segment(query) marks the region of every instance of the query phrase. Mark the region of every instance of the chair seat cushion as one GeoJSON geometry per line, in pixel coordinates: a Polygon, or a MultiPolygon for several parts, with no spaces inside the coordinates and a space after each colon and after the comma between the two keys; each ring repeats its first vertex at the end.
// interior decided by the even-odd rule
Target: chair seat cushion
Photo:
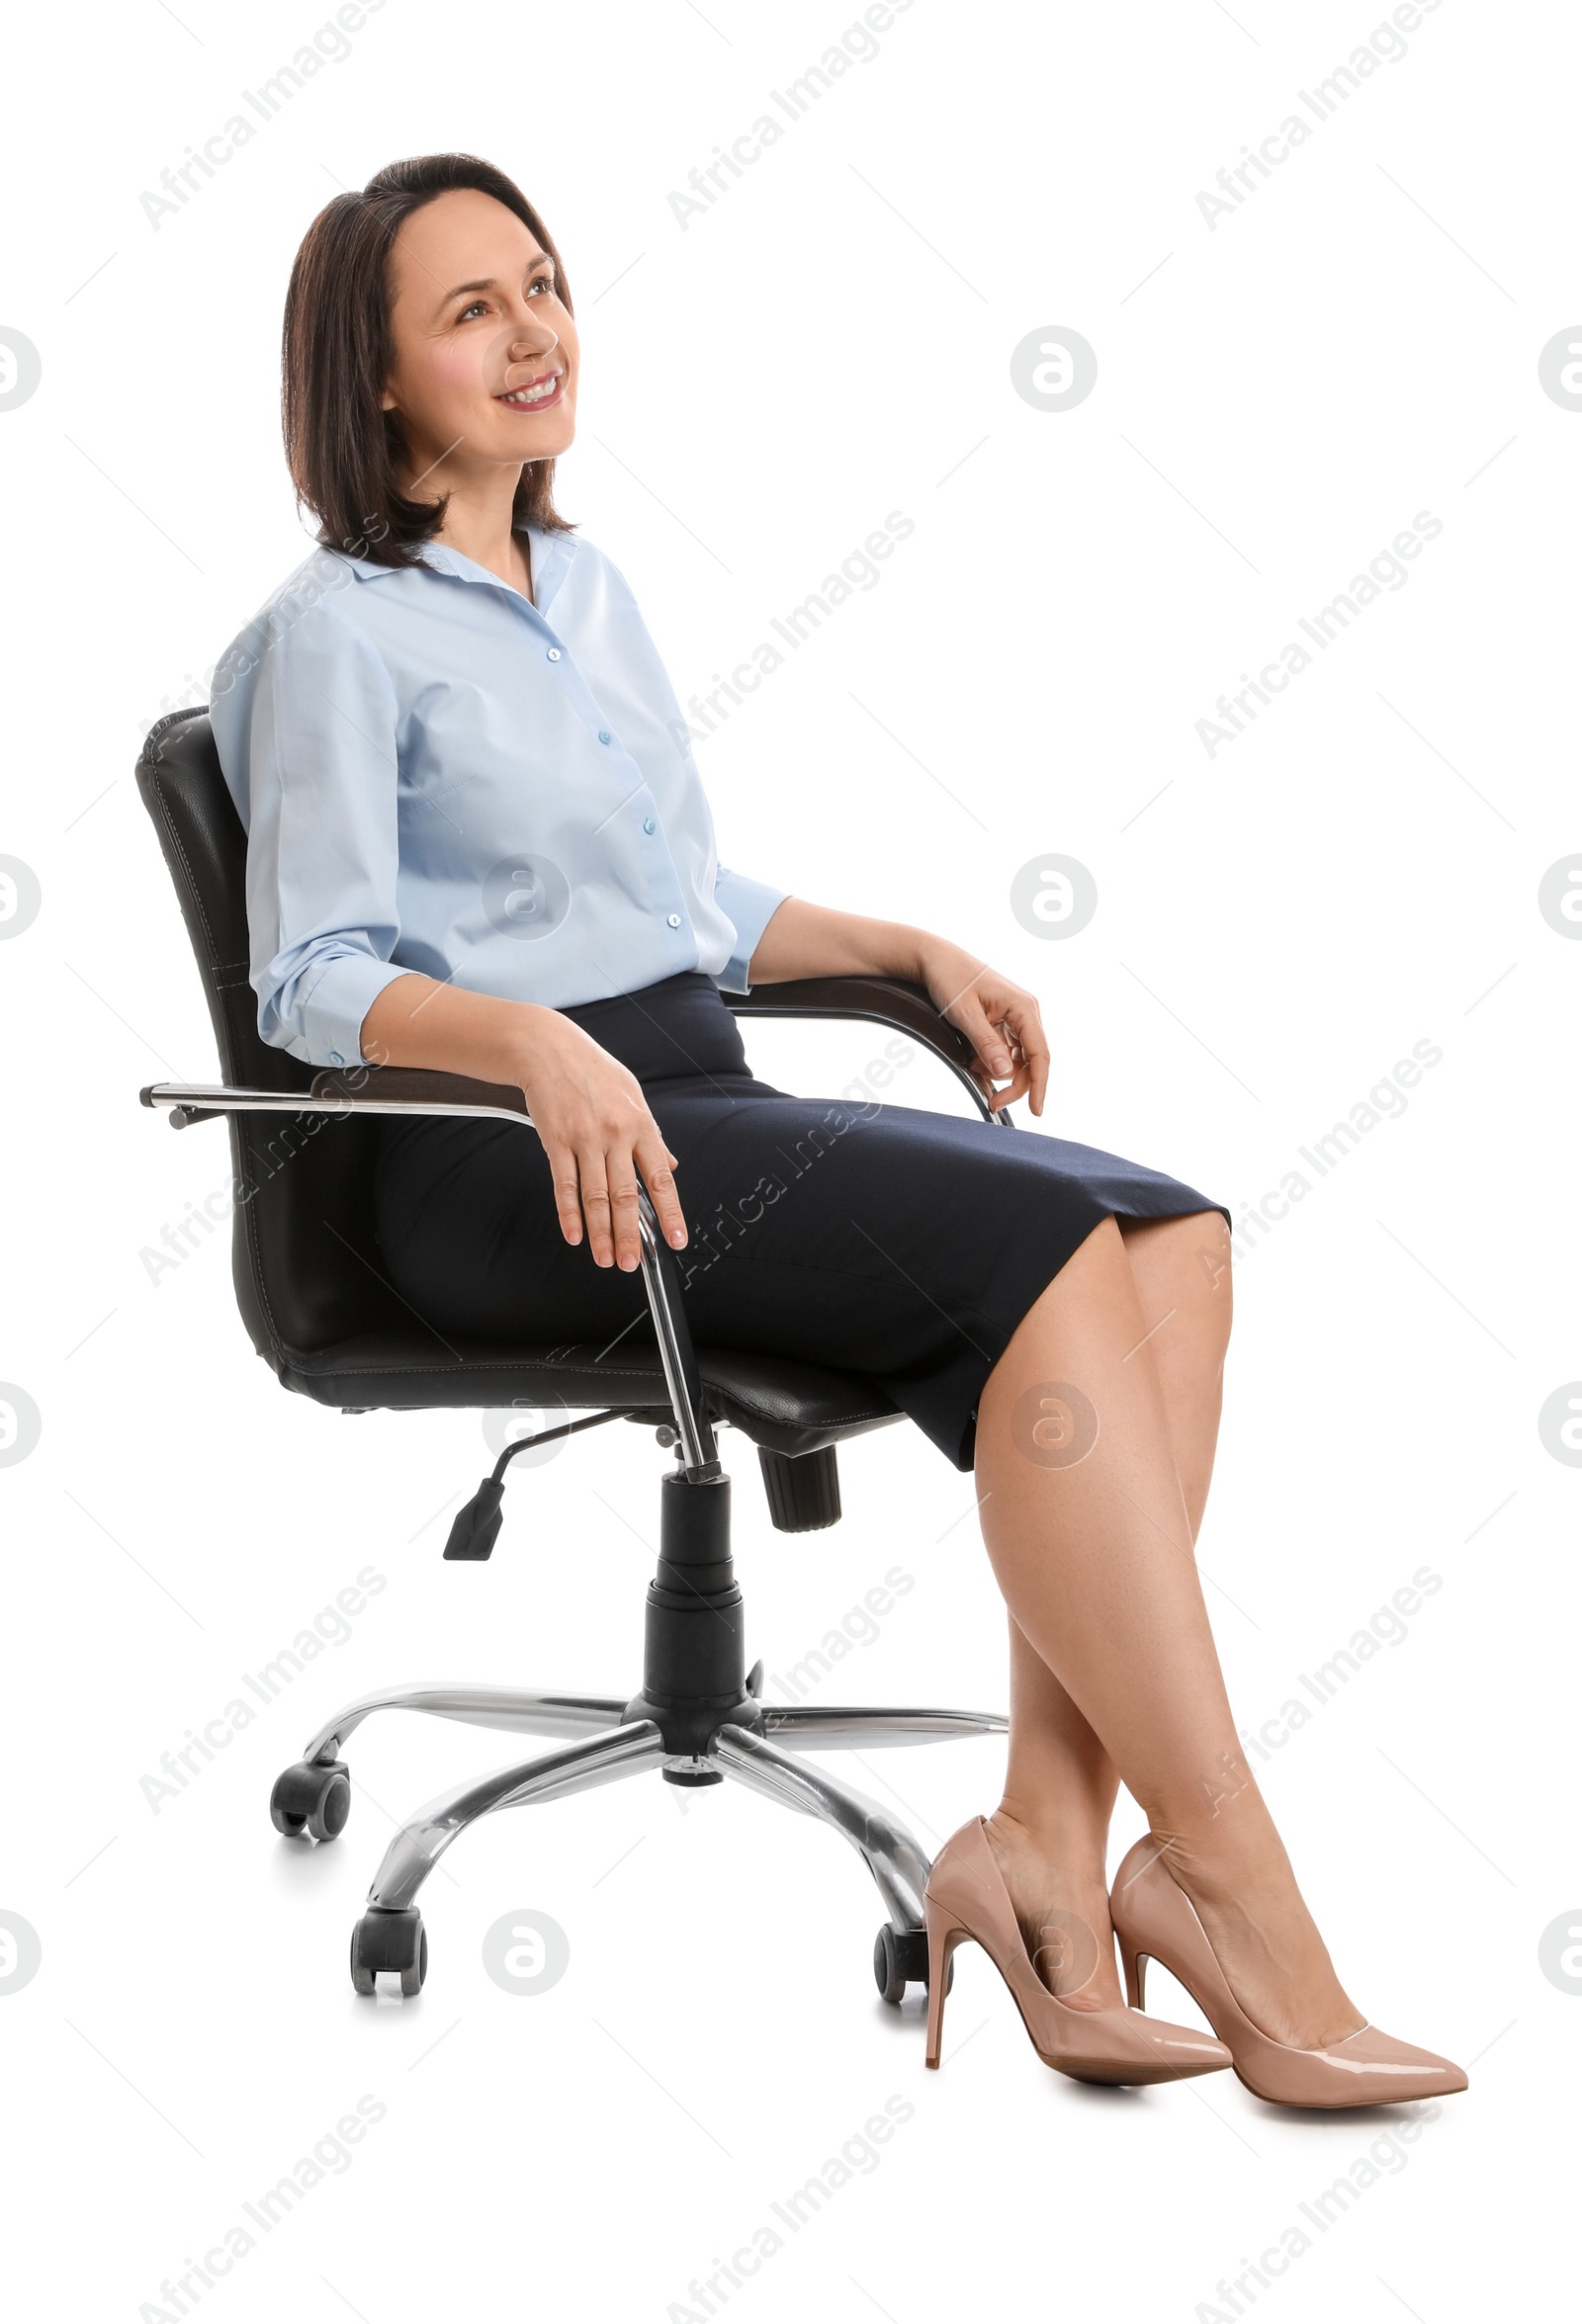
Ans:
{"type": "MultiPolygon", "coordinates": [[[[283,1385],[325,1405],[353,1410],[479,1409],[518,1404],[542,1410],[563,1404],[572,1412],[626,1404],[668,1417],[669,1399],[657,1347],[624,1345],[618,1357],[604,1359],[595,1345],[540,1348],[459,1341],[456,1360],[437,1358],[433,1335],[413,1334],[408,1340],[384,1330],[342,1340],[314,1352],[287,1350],[274,1366],[283,1385]]],[[[700,1348],[696,1354],[712,1417],[739,1428],[754,1442],[794,1456],[897,1420],[902,1414],[879,1387],[846,1374],[750,1352],[700,1348]]]]}

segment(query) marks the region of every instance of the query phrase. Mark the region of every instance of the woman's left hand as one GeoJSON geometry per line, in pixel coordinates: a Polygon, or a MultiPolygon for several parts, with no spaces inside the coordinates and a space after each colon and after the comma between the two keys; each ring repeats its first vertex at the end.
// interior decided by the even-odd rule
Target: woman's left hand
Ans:
{"type": "Polygon", "coordinates": [[[971,1074],[994,1107],[1004,1108],[1027,1094],[1032,1114],[1041,1116],[1050,1069],[1049,1046],[1035,996],[959,947],[935,938],[919,961],[920,976],[943,1015],[968,1036],[977,1055],[971,1074]]]}

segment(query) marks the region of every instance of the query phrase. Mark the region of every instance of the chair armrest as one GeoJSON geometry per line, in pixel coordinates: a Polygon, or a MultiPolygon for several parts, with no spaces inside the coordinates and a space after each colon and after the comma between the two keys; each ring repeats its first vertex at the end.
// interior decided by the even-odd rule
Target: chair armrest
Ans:
{"type": "Polygon", "coordinates": [[[291,1113],[353,1112],[487,1118],[505,1116],[533,1126],[521,1088],[424,1069],[362,1067],[353,1069],[316,1071],[307,1091],[269,1091],[224,1084],[149,1084],[138,1092],[143,1106],[169,1108],[173,1127],[180,1129],[200,1120],[248,1111],[291,1113]]]}
{"type": "MultiPolygon", "coordinates": [[[[315,1072],[307,1091],[266,1091],[228,1085],[149,1084],[138,1093],[144,1106],[169,1108],[175,1128],[240,1111],[295,1113],[322,1111],[491,1117],[505,1115],[532,1124],[522,1089],[428,1069],[362,1066],[315,1072]]],[[[882,1024],[917,1039],[956,1075],[985,1117],[1011,1126],[1010,1110],[993,1108],[971,1071],[977,1055],[966,1035],[942,1016],[925,989],[909,981],[880,975],[793,980],[756,987],[747,994],[721,992],[735,1016],[863,1020],[882,1024]]]]}
{"type": "Polygon", "coordinates": [[[315,1097],[343,1096],[353,1104],[369,1100],[405,1110],[413,1108],[423,1111],[459,1109],[488,1113],[503,1111],[530,1120],[524,1092],[519,1085],[491,1083],[441,1071],[406,1067],[363,1067],[315,1072],[310,1092],[315,1097]]]}
{"type": "Polygon", "coordinates": [[[757,986],[746,994],[722,991],[722,997],[735,1015],[807,1019],[835,1018],[876,1022],[910,1035],[942,1061],[967,1088],[985,1117],[1012,1127],[1010,1109],[994,1108],[971,1072],[977,1055],[967,1036],[940,1013],[925,988],[907,980],[877,974],[793,980],[757,986]]]}
{"type": "MultiPolygon", "coordinates": [[[[314,1072],[308,1090],[268,1091],[223,1084],[149,1084],[138,1092],[143,1106],[169,1108],[173,1127],[182,1129],[201,1119],[244,1112],[415,1115],[509,1119],[534,1128],[522,1089],[424,1069],[360,1067],[314,1072]]],[[[638,1188],[642,1275],[689,1480],[708,1480],[721,1474],[712,1426],[685,1312],[675,1253],[664,1244],[647,1188],[638,1188]]]]}

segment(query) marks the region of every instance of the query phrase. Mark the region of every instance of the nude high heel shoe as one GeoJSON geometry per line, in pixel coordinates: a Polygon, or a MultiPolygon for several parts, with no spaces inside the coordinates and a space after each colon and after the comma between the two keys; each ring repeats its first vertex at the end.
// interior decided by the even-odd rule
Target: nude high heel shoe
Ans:
{"type": "Polygon", "coordinates": [[[1043,2062],[1081,2081],[1117,2085],[1142,2085],[1219,2070],[1231,2062],[1228,2050],[1215,2038],[1117,2007],[1092,2011],[1072,2009],[1043,1983],[1029,1955],[981,1816],[973,1818],[949,1839],[932,1865],[924,1895],[928,1955],[927,2067],[938,2067],[946,1981],[951,1954],[963,1939],[975,1939],[988,1952],[1015,2001],[1027,2033],[1043,2062]]]}
{"type": "Polygon", "coordinates": [[[1189,1992],[1231,2053],[1234,2070],[1244,2086],[1268,2103],[1319,2109],[1340,2109],[1441,2097],[1466,2089],[1467,2075],[1450,2060],[1397,2040],[1366,2024],[1338,2041],[1316,2049],[1298,2049],[1272,2040],[1249,2020],[1232,1994],[1192,1902],[1167,1867],[1159,1842],[1147,1835],[1130,1850],[1118,1869],[1109,1903],[1130,2003],[1140,2008],[1147,1959],[1157,1958],[1189,1992]]]}

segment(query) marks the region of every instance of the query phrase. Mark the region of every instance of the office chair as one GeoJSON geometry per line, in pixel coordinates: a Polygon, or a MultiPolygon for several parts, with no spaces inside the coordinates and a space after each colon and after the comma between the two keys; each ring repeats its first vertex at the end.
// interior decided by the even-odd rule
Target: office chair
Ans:
{"type": "MultiPolygon", "coordinates": [[[[487,1559],[500,1528],[505,1470],[516,1452],[619,1420],[650,1425],[675,1462],[660,1486],[660,1552],[647,1600],[644,1671],[638,1692],[610,1696],[461,1683],[391,1687],[365,1694],[331,1715],[274,1786],[270,1813],[279,1833],[327,1843],[345,1828],[352,1795],[342,1748],[372,1712],[402,1708],[480,1727],[562,1739],[560,1748],[451,1788],[415,1813],[388,1847],[351,1938],[352,1981],[360,1995],[413,1996],[426,1978],[427,1940],[415,1899],[442,1851],[480,1816],[590,1788],[654,1766],[670,1783],[705,1787],[732,1776],[767,1798],[831,1824],[863,1855],[886,1909],[874,1947],[874,1978],[887,2002],[927,1979],[923,1901],[929,1858],[886,1809],[806,1764],[804,1754],[1005,1732],[1004,1716],[944,1710],[767,1704],[761,1698],[763,1663],[745,1669],[743,1598],[732,1572],[730,1482],[720,1462],[715,1429],[727,1422],[755,1443],[773,1524],[787,1533],[823,1528],[840,1517],[836,1443],[904,1418],[877,1386],[834,1370],[738,1350],[693,1348],[673,1255],[641,1192],[641,1261],[653,1345],[626,1334],[613,1360],[595,1347],[441,1341],[389,1285],[373,1225],[374,1115],[417,1112],[530,1123],[522,1091],[441,1073],[389,1067],[318,1071],[262,1042],[248,971],[244,832],[222,775],[206,711],[189,708],[160,719],[147,735],[136,769],[202,973],[223,1078],[219,1085],[150,1084],[139,1095],[178,1127],[227,1118],[235,1185],[232,1255],[234,1291],[254,1346],[286,1388],[343,1412],[527,1406],[588,1415],[511,1442],[455,1521],[444,1554],[454,1561],[487,1559]]],[[[723,996],[737,1015],[865,1019],[900,1030],[941,1059],[1001,1124],[967,1070],[974,1052],[919,986],[881,977],[809,979],[723,996]]]]}

